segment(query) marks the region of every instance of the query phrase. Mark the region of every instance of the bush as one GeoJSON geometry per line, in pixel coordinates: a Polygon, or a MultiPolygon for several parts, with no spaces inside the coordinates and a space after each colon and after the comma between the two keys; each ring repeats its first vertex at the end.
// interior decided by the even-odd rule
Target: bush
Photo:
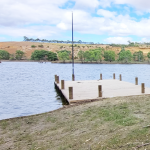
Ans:
{"type": "Polygon", "coordinates": [[[94,61],[98,62],[96,61],[101,61],[102,59],[103,53],[103,49],[101,48],[97,49],[91,49],[87,51],[85,51],[85,52],[81,50],[78,52],[78,56],[79,60],[83,62],[83,61],[87,60],[85,61],[92,61],[90,62],[94,61]]]}
{"type": "Polygon", "coordinates": [[[123,50],[125,51],[121,51],[119,54],[119,59],[117,60],[121,61],[125,61],[126,62],[131,61],[132,57],[133,57],[131,51],[127,50],[128,51],[123,50]]]}
{"type": "Polygon", "coordinates": [[[0,59],[8,60],[10,56],[10,55],[7,51],[3,50],[0,50],[0,59]]]}
{"type": "Polygon", "coordinates": [[[57,55],[58,54],[49,51],[43,50],[36,50],[32,53],[31,58],[33,60],[46,60],[46,59],[50,61],[53,61],[58,60],[57,55]]]}
{"type": "Polygon", "coordinates": [[[150,59],[150,53],[149,51],[147,55],[148,59],[150,59]]]}
{"type": "Polygon", "coordinates": [[[79,60],[83,62],[84,59],[85,61],[84,54],[85,54],[84,51],[80,50],[78,53],[78,56],[79,60]]]}
{"type": "Polygon", "coordinates": [[[59,60],[63,60],[63,62],[66,62],[64,61],[69,60],[69,55],[70,57],[71,52],[66,50],[64,50],[56,52],[58,53],[58,56],[59,60]]]}
{"type": "Polygon", "coordinates": [[[143,52],[141,51],[137,51],[139,52],[134,52],[133,55],[134,61],[143,61],[144,57],[143,52]]]}
{"type": "Polygon", "coordinates": [[[10,54],[9,60],[15,60],[16,59],[15,54],[10,54]]]}
{"type": "Polygon", "coordinates": [[[104,57],[105,59],[103,60],[107,61],[111,61],[109,62],[114,61],[115,61],[115,52],[110,50],[104,52],[104,57]]]}
{"type": "Polygon", "coordinates": [[[45,46],[41,45],[38,45],[38,47],[43,48],[45,46]]]}
{"type": "Polygon", "coordinates": [[[19,50],[17,50],[15,54],[16,55],[16,59],[19,60],[21,60],[23,57],[25,53],[23,51],[19,50]]]}
{"type": "Polygon", "coordinates": [[[37,46],[33,45],[32,44],[31,48],[35,48],[37,46]]]}

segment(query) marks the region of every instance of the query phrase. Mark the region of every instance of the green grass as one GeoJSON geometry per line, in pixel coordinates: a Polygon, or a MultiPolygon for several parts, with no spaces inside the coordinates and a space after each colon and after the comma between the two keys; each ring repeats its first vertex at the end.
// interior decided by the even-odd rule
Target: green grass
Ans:
{"type": "Polygon", "coordinates": [[[2,129],[6,129],[8,125],[8,122],[4,120],[5,121],[0,122],[0,125],[2,129]]]}
{"type": "Polygon", "coordinates": [[[131,97],[122,97],[107,99],[100,101],[74,106],[68,106],[68,108],[61,109],[56,111],[33,116],[19,118],[7,120],[0,121],[0,144],[1,150],[9,149],[38,150],[36,149],[43,150],[102,150],[117,149],[123,150],[146,149],[150,149],[150,145],[144,146],[138,149],[138,146],[150,142],[150,129],[144,127],[150,124],[150,96],[133,96],[131,97]]]}

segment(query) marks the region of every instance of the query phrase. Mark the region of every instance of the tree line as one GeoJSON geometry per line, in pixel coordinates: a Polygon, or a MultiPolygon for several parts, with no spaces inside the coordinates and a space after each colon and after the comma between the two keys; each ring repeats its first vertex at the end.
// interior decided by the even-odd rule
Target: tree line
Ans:
{"type": "MultiPolygon", "coordinates": [[[[53,61],[58,60],[57,55],[56,53],[50,51],[42,50],[34,50],[36,51],[32,52],[31,56],[31,60],[40,60],[38,61],[42,60],[46,60],[53,61]]],[[[5,50],[0,50],[0,61],[1,59],[4,60],[17,60],[26,59],[25,52],[24,52],[20,50],[15,50],[17,51],[13,54],[11,54],[5,50]]]]}
{"type": "MultiPolygon", "coordinates": [[[[111,50],[106,50],[103,48],[89,49],[91,50],[85,51],[79,50],[77,56],[76,56],[73,58],[82,62],[102,62],[102,60],[106,61],[110,61],[110,62],[114,61],[118,61],[122,62],[127,63],[133,60],[133,61],[137,61],[141,62],[145,60],[146,58],[147,57],[149,61],[150,59],[150,52],[148,52],[147,56],[145,56],[144,55],[142,51],[139,51],[135,52],[132,54],[130,50],[125,50],[125,47],[122,47],[120,52],[117,54],[115,54],[115,52],[111,50]]],[[[72,59],[72,55],[71,51],[65,50],[57,51],[57,53],[45,50],[34,50],[31,55],[31,60],[36,60],[38,61],[43,60],[54,61],[59,60],[65,62],[66,60],[70,60],[72,59]]],[[[24,52],[20,50],[15,50],[17,51],[13,54],[10,54],[10,53],[4,50],[0,50],[0,59],[9,60],[17,60],[26,59],[25,53],[24,52]]]]}
{"type": "MultiPolygon", "coordinates": [[[[97,43],[91,42],[85,42],[81,40],[77,40],[79,41],[73,41],[73,44],[90,44],[92,45],[97,44],[106,45],[114,47],[123,47],[121,46],[126,47],[139,47],[140,45],[144,45],[149,46],[150,44],[150,42],[143,42],[145,43],[135,42],[128,41],[127,40],[128,44],[113,44],[115,43],[109,44],[105,44],[98,42],[97,43]]],[[[61,43],[72,44],[72,41],[68,40],[67,41],[59,40],[50,40],[44,39],[34,38],[36,39],[32,38],[28,38],[27,36],[24,36],[23,39],[23,41],[37,42],[54,43],[61,43]]]]}
{"type": "Polygon", "coordinates": [[[4,50],[0,50],[0,59],[7,60],[21,60],[23,57],[25,53],[24,52],[20,50],[15,50],[17,51],[13,54],[10,54],[10,53],[4,50]]]}
{"type": "MultiPolygon", "coordinates": [[[[80,60],[82,62],[93,62],[93,61],[97,62],[101,62],[102,60],[111,62],[113,61],[117,61],[125,63],[128,63],[132,61],[132,60],[135,61],[141,62],[145,60],[145,57],[147,57],[149,61],[150,59],[150,52],[148,52],[147,56],[144,56],[143,52],[141,51],[134,52],[133,55],[130,50],[125,50],[125,49],[123,46],[121,50],[118,54],[115,54],[115,52],[111,50],[106,50],[102,48],[87,50],[89,51],[84,51],[80,50],[75,58],[76,59],[80,60]]],[[[58,59],[64,62],[67,60],[71,59],[71,52],[66,50],[63,50],[58,52],[58,59]]]]}
{"type": "MultiPolygon", "coordinates": [[[[27,38],[29,37],[24,36],[24,41],[36,42],[40,42],[51,43],[63,43],[70,44],[73,42],[69,40],[66,41],[60,40],[51,40],[43,39],[35,38],[37,39],[31,38],[27,38]]],[[[94,42],[84,42],[80,40],[78,41],[73,41],[74,44],[94,44],[94,42]]]]}

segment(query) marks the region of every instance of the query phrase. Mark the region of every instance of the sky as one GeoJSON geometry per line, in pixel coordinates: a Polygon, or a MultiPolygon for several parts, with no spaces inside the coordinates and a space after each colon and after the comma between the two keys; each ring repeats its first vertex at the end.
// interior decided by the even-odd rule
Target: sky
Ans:
{"type": "Polygon", "coordinates": [[[74,40],[76,41],[81,40],[86,42],[90,42],[108,44],[126,44],[130,41],[135,42],[150,42],[150,0],[0,0],[0,41],[23,41],[23,36],[26,36],[30,38],[36,38],[52,40],[72,40],[72,23],[71,25],[72,17],[72,11],[74,18],[74,40]]]}

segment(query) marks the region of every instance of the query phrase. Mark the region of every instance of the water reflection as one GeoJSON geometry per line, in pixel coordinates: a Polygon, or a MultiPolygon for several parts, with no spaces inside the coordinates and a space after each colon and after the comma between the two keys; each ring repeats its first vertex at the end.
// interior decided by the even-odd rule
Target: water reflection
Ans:
{"type": "Polygon", "coordinates": [[[63,104],[61,105],[68,105],[69,103],[68,102],[63,95],[59,90],[57,90],[59,89],[54,86],[56,94],[56,97],[55,98],[59,101],[61,101],[59,102],[63,104]]]}

